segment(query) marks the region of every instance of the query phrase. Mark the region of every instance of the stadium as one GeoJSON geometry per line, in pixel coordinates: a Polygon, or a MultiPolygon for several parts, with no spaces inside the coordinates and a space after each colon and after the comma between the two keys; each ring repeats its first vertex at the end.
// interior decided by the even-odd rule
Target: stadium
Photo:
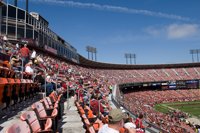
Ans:
{"type": "Polygon", "coordinates": [[[0,65],[0,132],[11,133],[50,132],[77,133],[75,132],[98,133],[104,125],[112,123],[111,113],[113,109],[118,109],[125,114],[124,123],[128,122],[134,124],[136,129],[133,129],[125,127],[117,128],[119,133],[132,132],[142,133],[144,132],[151,133],[194,133],[200,130],[200,63],[159,64],[147,65],[116,64],[99,62],[90,60],[79,54],[75,48],[49,28],[49,22],[37,12],[29,12],[28,6],[28,0],[26,0],[26,10],[22,9],[17,6],[17,0],[14,0],[14,5],[0,1],[0,65]],[[139,124],[135,123],[139,118],[139,124]]]}

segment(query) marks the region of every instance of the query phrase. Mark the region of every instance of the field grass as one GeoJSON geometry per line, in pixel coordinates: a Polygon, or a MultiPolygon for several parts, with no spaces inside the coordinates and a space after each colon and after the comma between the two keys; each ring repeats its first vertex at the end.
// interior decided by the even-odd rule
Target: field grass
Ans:
{"type": "Polygon", "coordinates": [[[155,109],[160,112],[166,113],[170,110],[177,109],[190,114],[191,115],[195,116],[199,118],[200,118],[200,101],[195,101],[191,102],[180,102],[168,103],[164,103],[155,105],[155,109]]]}

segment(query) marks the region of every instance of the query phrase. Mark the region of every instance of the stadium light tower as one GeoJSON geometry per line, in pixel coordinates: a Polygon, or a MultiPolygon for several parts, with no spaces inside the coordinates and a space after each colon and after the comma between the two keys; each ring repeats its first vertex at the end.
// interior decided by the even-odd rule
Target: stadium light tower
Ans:
{"type": "Polygon", "coordinates": [[[132,64],[132,60],[134,57],[134,64],[136,64],[136,54],[130,54],[129,57],[130,55],[130,60],[131,62],[130,63],[132,64]]]}
{"type": "Polygon", "coordinates": [[[129,52],[130,64],[132,64],[132,54],[130,53],[129,52]]]}
{"type": "Polygon", "coordinates": [[[94,49],[95,48],[91,47],[92,59],[93,61],[93,57],[94,49]]]}
{"type": "Polygon", "coordinates": [[[90,59],[89,55],[90,51],[90,46],[86,46],[86,50],[88,53],[88,59],[90,59]]]}
{"type": "Polygon", "coordinates": [[[97,49],[95,48],[92,49],[95,51],[93,51],[95,55],[95,61],[97,61],[97,55],[96,57],[97,51],[97,49]]]}
{"type": "Polygon", "coordinates": [[[199,62],[199,55],[198,54],[200,53],[200,49],[196,49],[197,55],[197,62],[199,62]]]}
{"type": "Polygon", "coordinates": [[[134,64],[136,64],[136,54],[131,54],[131,58],[134,58],[134,64]]]}
{"type": "Polygon", "coordinates": [[[127,65],[128,63],[128,53],[125,53],[126,63],[127,65]]]}
{"type": "Polygon", "coordinates": [[[195,52],[195,50],[190,50],[190,54],[192,55],[192,62],[194,62],[194,56],[193,56],[195,52]]]}
{"type": "Polygon", "coordinates": [[[89,46],[86,46],[86,50],[88,53],[88,59],[90,59],[90,52],[91,54],[91,60],[94,60],[94,58],[93,54],[95,54],[95,62],[97,60],[96,53],[97,53],[97,49],[93,47],[89,46]]]}

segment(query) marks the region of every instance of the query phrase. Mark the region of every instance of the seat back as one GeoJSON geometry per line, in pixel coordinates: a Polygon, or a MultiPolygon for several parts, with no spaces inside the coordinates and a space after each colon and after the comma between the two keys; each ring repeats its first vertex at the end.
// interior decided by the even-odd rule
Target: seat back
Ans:
{"type": "Polygon", "coordinates": [[[55,94],[55,92],[52,92],[49,96],[54,103],[56,102],[58,98],[57,97],[55,94]]]}
{"type": "Polygon", "coordinates": [[[4,86],[3,95],[2,102],[5,103],[6,103],[6,107],[8,107],[10,104],[11,99],[10,98],[10,92],[9,94],[10,90],[10,86],[11,85],[7,84],[4,86]]]}
{"type": "Polygon", "coordinates": [[[47,109],[51,109],[50,108],[49,104],[46,98],[44,98],[40,101],[45,105],[43,106],[47,109]]]}
{"type": "Polygon", "coordinates": [[[11,94],[12,92],[11,98],[14,102],[14,104],[16,104],[18,100],[17,89],[17,87],[15,83],[12,87],[12,91],[11,94]]]}
{"type": "Polygon", "coordinates": [[[14,124],[7,129],[6,133],[31,133],[29,126],[25,121],[18,121],[18,122],[14,124]]]}
{"type": "Polygon", "coordinates": [[[44,107],[42,103],[41,102],[37,102],[32,105],[32,109],[36,111],[36,115],[37,114],[39,118],[46,117],[47,115],[44,107]]]}
{"type": "Polygon", "coordinates": [[[3,104],[4,102],[5,104],[5,99],[4,94],[5,96],[5,90],[4,90],[6,85],[8,82],[6,78],[0,78],[0,108],[3,104]]]}
{"type": "Polygon", "coordinates": [[[52,106],[53,106],[53,102],[52,104],[50,97],[46,97],[47,100],[49,105],[52,106]]]}
{"type": "Polygon", "coordinates": [[[34,111],[27,111],[21,115],[20,118],[21,120],[26,121],[27,121],[30,126],[32,130],[32,132],[34,132],[41,131],[41,127],[36,115],[34,111]]]}

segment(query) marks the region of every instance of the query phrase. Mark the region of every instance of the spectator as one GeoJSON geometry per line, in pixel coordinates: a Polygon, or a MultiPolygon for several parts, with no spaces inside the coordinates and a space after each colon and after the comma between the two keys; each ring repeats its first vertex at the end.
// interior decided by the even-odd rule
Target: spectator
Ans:
{"type": "Polygon", "coordinates": [[[142,122],[143,118],[143,114],[141,112],[135,122],[136,128],[139,128],[145,130],[145,128],[142,122]]]}
{"type": "MultiPolygon", "coordinates": [[[[48,76],[47,75],[46,80],[46,93],[48,97],[51,93],[51,92],[55,91],[53,89],[53,84],[51,82],[51,78],[52,77],[48,76]]],[[[44,86],[45,88],[44,84],[42,87],[45,89],[44,86]]]]}
{"type": "Polygon", "coordinates": [[[10,64],[12,68],[12,69],[19,70],[18,68],[19,66],[19,58],[15,55],[13,56],[12,57],[10,61],[10,64]]]}
{"type": "Polygon", "coordinates": [[[3,41],[6,42],[8,41],[7,35],[6,35],[3,37],[3,41]]]}
{"type": "MultiPolygon", "coordinates": [[[[119,133],[120,128],[122,128],[124,124],[123,120],[124,116],[124,115],[121,110],[122,109],[112,109],[109,113],[108,117],[109,119],[109,124],[106,124],[104,125],[100,128],[98,133],[119,133]]],[[[133,129],[128,128],[127,131],[128,129],[128,133],[135,133],[135,130],[133,129]]]]}
{"type": "Polygon", "coordinates": [[[25,72],[30,73],[28,74],[33,74],[34,70],[33,72],[32,63],[32,61],[31,61],[25,65],[25,72]]]}
{"type": "Polygon", "coordinates": [[[20,49],[20,53],[24,64],[28,63],[29,57],[29,49],[27,48],[27,44],[24,44],[24,47],[20,49]]]}
{"type": "Polygon", "coordinates": [[[36,57],[36,51],[34,49],[31,55],[31,58],[33,61],[36,57]]]}

